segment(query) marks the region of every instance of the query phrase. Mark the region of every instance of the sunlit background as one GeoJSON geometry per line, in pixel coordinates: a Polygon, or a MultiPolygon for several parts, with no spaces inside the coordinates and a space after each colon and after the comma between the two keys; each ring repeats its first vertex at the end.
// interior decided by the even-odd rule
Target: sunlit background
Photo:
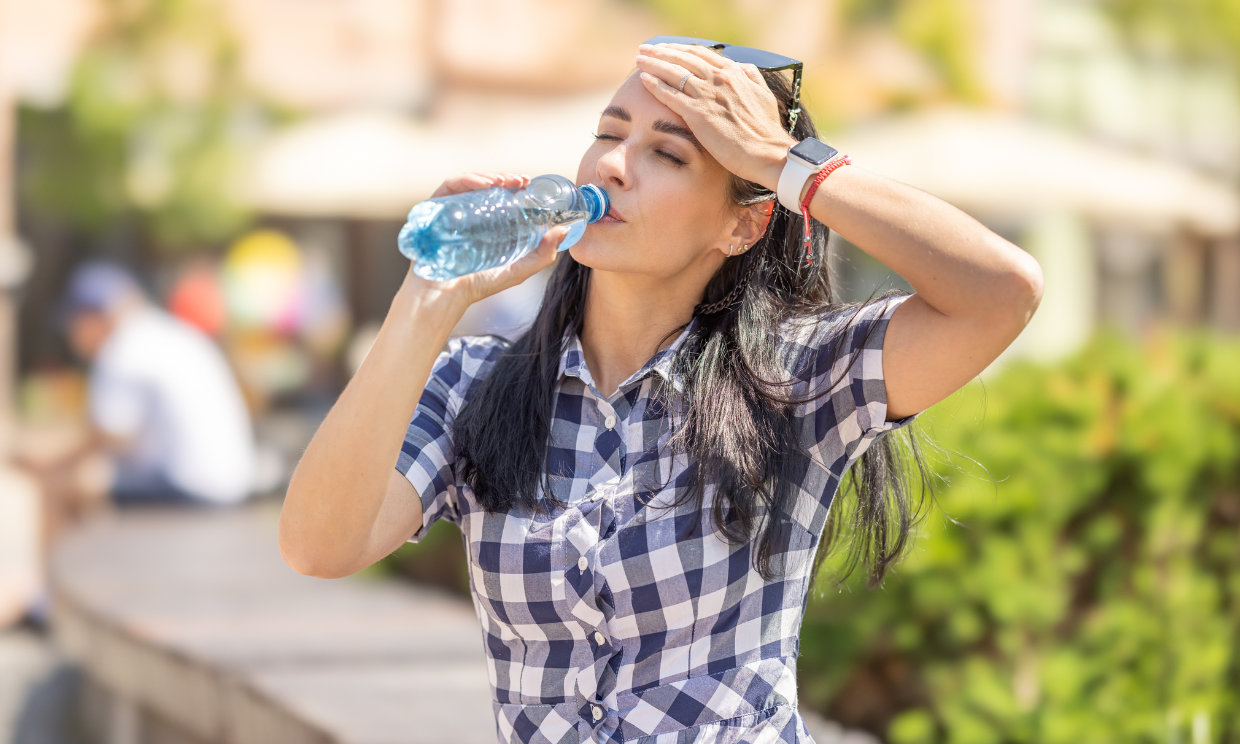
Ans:
{"type": "MultiPolygon", "coordinates": [[[[1036,256],[1045,271],[1045,298],[1029,329],[984,377],[922,418],[935,497],[907,560],[874,592],[854,578],[841,591],[823,573],[807,611],[800,659],[801,705],[850,730],[894,743],[1143,742],[1201,744],[1240,741],[1240,186],[1240,1],[1230,0],[0,0],[0,545],[0,602],[32,587],[30,522],[18,519],[20,482],[5,460],[16,449],[52,448],[79,435],[87,378],[52,321],[70,271],[88,259],[109,258],[134,268],[159,303],[216,340],[239,377],[259,434],[259,499],[276,506],[303,446],[362,358],[407,267],[394,242],[406,212],[447,177],[473,169],[573,175],[602,107],[630,68],[637,43],[658,33],[678,33],[767,48],[805,61],[804,100],[826,138],[862,165],[945,198],[1036,256]]],[[[467,598],[458,531],[444,524],[423,545],[405,547],[367,574],[376,581],[441,587],[467,598]]],[[[537,308],[543,276],[471,308],[456,333],[517,332],[537,308]]],[[[831,259],[843,296],[856,299],[903,281],[841,241],[831,259]]]]}

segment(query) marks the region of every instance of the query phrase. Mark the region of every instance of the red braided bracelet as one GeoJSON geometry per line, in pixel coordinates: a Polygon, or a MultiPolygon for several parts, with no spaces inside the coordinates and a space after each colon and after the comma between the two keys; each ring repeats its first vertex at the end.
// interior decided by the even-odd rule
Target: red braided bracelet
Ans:
{"type": "Polygon", "coordinates": [[[821,184],[833,171],[842,166],[851,163],[850,158],[846,155],[841,155],[826,163],[812,181],[801,204],[801,211],[803,218],[803,237],[806,250],[806,264],[812,263],[811,254],[811,218],[809,208],[813,197],[821,184]]]}

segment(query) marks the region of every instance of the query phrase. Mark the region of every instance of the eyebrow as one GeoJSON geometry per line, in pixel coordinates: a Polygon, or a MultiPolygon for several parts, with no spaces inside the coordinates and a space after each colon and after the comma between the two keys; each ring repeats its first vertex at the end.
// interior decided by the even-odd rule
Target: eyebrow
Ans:
{"type": "MultiPolygon", "coordinates": [[[[701,153],[705,153],[705,150],[691,130],[681,125],[665,120],[659,119],[653,125],[653,129],[657,132],[678,136],[687,140],[701,153]]],[[[613,117],[625,122],[632,122],[632,117],[627,110],[618,106],[610,105],[601,113],[604,117],[608,116],[613,117]]]]}

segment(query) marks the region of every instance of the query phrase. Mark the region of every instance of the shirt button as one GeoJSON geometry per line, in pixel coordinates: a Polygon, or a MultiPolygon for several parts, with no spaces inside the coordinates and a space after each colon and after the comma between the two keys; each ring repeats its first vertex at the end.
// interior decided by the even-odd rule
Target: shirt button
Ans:
{"type": "Polygon", "coordinates": [[[601,646],[605,643],[605,639],[601,632],[596,631],[594,634],[594,639],[597,645],[601,646]]]}
{"type": "Polygon", "coordinates": [[[588,562],[586,557],[582,556],[578,560],[577,564],[580,571],[585,571],[588,566],[588,562]]]}
{"type": "Polygon", "coordinates": [[[602,719],[604,714],[602,708],[596,705],[592,707],[592,715],[594,720],[598,721],[602,719]]]}
{"type": "Polygon", "coordinates": [[[604,418],[604,425],[606,429],[610,430],[614,428],[616,424],[616,420],[614,416],[609,415],[604,418]]]}

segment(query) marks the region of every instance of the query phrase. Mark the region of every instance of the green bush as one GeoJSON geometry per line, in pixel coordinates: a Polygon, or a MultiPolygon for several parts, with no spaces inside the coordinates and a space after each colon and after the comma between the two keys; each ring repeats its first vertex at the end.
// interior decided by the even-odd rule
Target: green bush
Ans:
{"type": "Polygon", "coordinates": [[[1143,742],[1199,744],[1240,741],[1240,506],[1240,342],[1201,335],[1162,335],[1143,346],[1104,334],[1072,358],[1052,366],[1014,363],[985,384],[974,383],[922,416],[921,428],[937,448],[928,452],[938,503],[918,529],[911,552],[878,591],[868,591],[857,577],[838,590],[828,578],[842,551],[830,555],[806,613],[800,660],[801,700],[847,724],[865,726],[896,744],[1143,742]]]}
{"type": "MultiPolygon", "coordinates": [[[[848,725],[870,728],[894,744],[1103,743],[1213,744],[1240,740],[1240,534],[1240,343],[1202,336],[1164,337],[1144,348],[1106,335],[1072,359],[1050,366],[1014,363],[984,385],[975,382],[922,416],[919,426],[940,449],[926,453],[936,474],[936,506],[919,528],[912,551],[877,592],[865,589],[860,577],[836,592],[828,577],[842,550],[829,558],[804,618],[799,675],[802,702],[848,725]]],[[[441,523],[418,545],[407,545],[385,561],[383,567],[468,594],[460,532],[441,523]]]]}

